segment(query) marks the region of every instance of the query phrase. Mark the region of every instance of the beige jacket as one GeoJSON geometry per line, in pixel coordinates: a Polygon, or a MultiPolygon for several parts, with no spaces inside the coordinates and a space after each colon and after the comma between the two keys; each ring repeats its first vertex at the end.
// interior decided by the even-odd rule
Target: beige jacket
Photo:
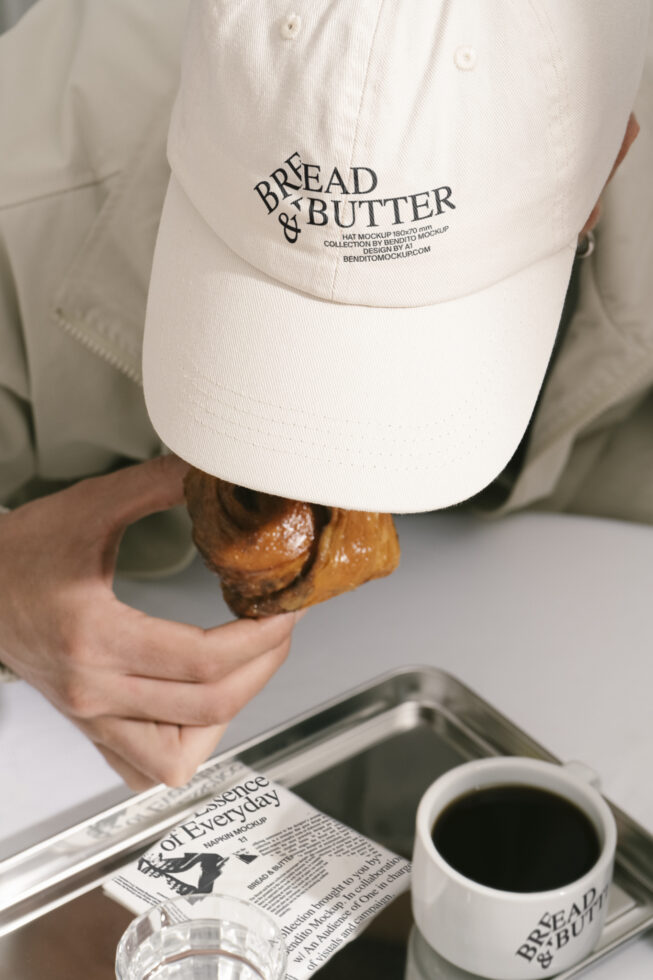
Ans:
{"type": "MultiPolygon", "coordinates": [[[[145,411],[140,378],[140,357],[146,292],[156,230],[167,179],[165,137],[177,76],[186,0],[41,0],[0,43],[0,503],[9,508],[86,476],[157,455],[163,449],[145,411]]],[[[653,66],[649,59],[636,108],[643,131],[606,196],[594,255],[578,265],[578,298],[562,344],[545,385],[522,457],[473,503],[486,514],[503,514],[525,506],[653,522],[653,66]]],[[[187,516],[181,508],[134,524],[121,545],[119,569],[134,575],[163,575],[184,567],[192,557],[187,516]]]]}

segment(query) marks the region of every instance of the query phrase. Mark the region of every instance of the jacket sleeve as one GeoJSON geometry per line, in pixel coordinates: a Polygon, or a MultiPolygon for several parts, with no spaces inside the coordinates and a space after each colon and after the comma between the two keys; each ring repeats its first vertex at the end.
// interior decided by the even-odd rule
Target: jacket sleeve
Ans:
{"type": "Polygon", "coordinates": [[[12,494],[22,486],[34,475],[35,458],[29,390],[29,376],[22,331],[20,309],[13,280],[11,258],[8,252],[3,231],[2,212],[0,209],[0,506],[4,509],[11,505],[12,494]]]}
{"type": "MultiPolygon", "coordinates": [[[[13,280],[11,263],[3,233],[2,214],[0,210],[0,513],[7,511],[13,493],[34,475],[35,461],[29,393],[29,382],[19,306],[13,280]]],[[[0,663],[0,683],[18,678],[11,671],[0,663]]]]}

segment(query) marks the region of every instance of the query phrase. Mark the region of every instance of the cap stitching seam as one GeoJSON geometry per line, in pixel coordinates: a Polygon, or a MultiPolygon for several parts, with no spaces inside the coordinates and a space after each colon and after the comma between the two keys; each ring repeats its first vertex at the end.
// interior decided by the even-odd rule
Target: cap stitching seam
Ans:
{"type": "MultiPolygon", "coordinates": [[[[194,369],[201,379],[216,388],[260,406],[282,411],[293,411],[302,416],[324,421],[365,426],[378,426],[376,420],[357,419],[336,417],[313,412],[307,409],[296,409],[274,402],[267,401],[238,391],[212,379],[205,375],[193,364],[194,369]]],[[[437,423],[426,423],[417,425],[394,423],[386,423],[384,427],[389,429],[425,430],[431,429],[437,423]]],[[[202,394],[206,394],[199,386],[196,378],[181,367],[182,376],[197,388],[202,394]]],[[[236,409],[245,413],[251,414],[248,409],[236,409]]]]}
{"type": "MultiPolygon", "coordinates": [[[[565,113],[569,114],[569,93],[564,79],[564,75],[559,69],[554,30],[544,8],[538,8],[535,0],[530,0],[530,7],[543,30],[551,61],[551,66],[558,84],[558,94],[564,98],[564,106],[558,106],[558,123],[561,135],[560,146],[554,136],[554,125],[555,117],[551,112],[551,103],[556,104],[557,99],[553,97],[550,86],[546,85],[549,102],[548,121],[548,128],[553,140],[554,152],[557,159],[563,160],[565,176],[569,173],[570,167],[567,140],[567,129],[565,123],[565,113]]],[[[560,216],[559,220],[563,227],[567,227],[568,217],[568,211],[566,198],[563,189],[563,177],[558,177],[557,210],[560,216]]],[[[552,220],[552,230],[555,236],[556,231],[555,214],[556,208],[551,210],[552,220]]]]}
{"type": "MultiPolygon", "coordinates": [[[[567,75],[562,67],[560,59],[554,57],[554,69],[559,80],[560,92],[563,96],[565,113],[560,114],[562,138],[562,147],[564,154],[567,176],[571,171],[569,139],[570,133],[568,122],[571,113],[567,75]]],[[[566,228],[569,221],[568,204],[568,199],[563,190],[564,185],[561,181],[561,216],[566,228]]],[[[543,13],[549,27],[551,42],[551,47],[555,57],[558,53],[555,44],[555,34],[547,10],[543,7],[543,13]]]]}
{"type": "MultiPolygon", "coordinates": [[[[314,461],[321,463],[331,463],[360,469],[360,461],[362,456],[401,459],[423,458],[427,454],[421,453],[415,453],[403,454],[383,452],[374,453],[362,450],[358,447],[349,450],[338,444],[338,457],[327,458],[323,456],[312,456],[302,452],[297,452],[292,449],[282,449],[275,443],[273,450],[275,454],[281,454],[314,461]],[[355,454],[356,459],[351,461],[344,460],[341,455],[344,450],[355,454]]],[[[254,448],[270,450],[270,445],[263,444],[244,439],[240,434],[242,430],[264,436],[272,436],[268,431],[249,426],[239,426],[238,434],[228,432],[207,422],[206,417],[202,417],[191,410],[187,413],[202,427],[220,436],[233,439],[254,448]]],[[[421,471],[432,472],[436,465],[441,466],[441,457],[439,453],[432,453],[437,462],[430,466],[415,466],[405,467],[406,471],[416,472],[421,471]]],[[[397,472],[397,464],[382,466],[375,463],[366,463],[370,468],[397,472]]],[[[337,448],[324,443],[308,442],[307,445],[320,449],[332,450],[337,448]]]]}
{"type": "MultiPolygon", "coordinates": [[[[380,0],[377,16],[374,29],[372,36],[363,82],[361,89],[361,93],[356,120],[356,125],[351,150],[349,166],[350,171],[352,167],[358,139],[359,129],[363,103],[366,90],[374,46],[375,39],[378,31],[384,0],[380,0]]],[[[334,258],[334,270],[330,293],[330,298],[333,302],[338,273],[340,267],[337,254],[334,258]]]]}
{"type": "MultiPolygon", "coordinates": [[[[217,404],[244,415],[249,419],[257,419],[263,422],[271,422],[279,424],[284,428],[302,429],[309,433],[318,433],[322,431],[319,427],[284,419],[274,418],[261,414],[257,414],[246,408],[242,408],[214,398],[212,404],[217,404]]],[[[221,418],[220,414],[214,410],[191,392],[187,392],[186,396],[190,402],[203,411],[216,418],[221,418]]],[[[360,424],[355,420],[343,419],[315,416],[325,421],[347,424],[360,424]]],[[[377,440],[385,442],[392,441],[391,437],[381,437],[377,435],[377,440]]],[[[433,441],[438,437],[434,435],[421,437],[429,441],[433,441]]],[[[414,426],[415,431],[422,429],[432,428],[432,426],[414,426]]],[[[394,438],[405,440],[406,436],[399,433],[394,438]]],[[[384,430],[386,426],[377,425],[378,430],[384,430]]],[[[412,426],[403,426],[400,428],[412,430],[412,426]]],[[[199,389],[199,394],[206,394],[199,389]]],[[[440,426],[443,418],[439,418],[440,426]]],[[[374,424],[372,423],[359,423],[363,424],[374,424]]]]}

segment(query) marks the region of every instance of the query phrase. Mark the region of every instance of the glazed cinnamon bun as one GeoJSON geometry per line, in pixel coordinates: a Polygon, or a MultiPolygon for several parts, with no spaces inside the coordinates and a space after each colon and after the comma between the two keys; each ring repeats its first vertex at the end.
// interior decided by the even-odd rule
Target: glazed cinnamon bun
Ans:
{"type": "Polygon", "coordinates": [[[326,507],[257,492],[222,480],[191,467],[184,480],[185,495],[193,526],[193,539],[207,566],[219,575],[225,600],[236,616],[254,618],[292,611],[323,601],[375,578],[390,574],[397,566],[399,559],[399,543],[391,515],[326,507]]]}

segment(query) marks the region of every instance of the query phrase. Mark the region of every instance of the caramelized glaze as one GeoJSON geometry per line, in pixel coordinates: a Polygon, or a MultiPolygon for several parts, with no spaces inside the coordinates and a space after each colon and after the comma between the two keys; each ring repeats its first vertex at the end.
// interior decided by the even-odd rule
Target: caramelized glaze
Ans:
{"type": "Polygon", "coordinates": [[[220,576],[224,597],[233,612],[240,616],[256,617],[303,608],[357,587],[365,582],[391,573],[399,562],[399,545],[391,515],[323,507],[249,490],[191,468],[184,481],[186,498],[193,525],[193,539],[207,566],[220,576]]]}

